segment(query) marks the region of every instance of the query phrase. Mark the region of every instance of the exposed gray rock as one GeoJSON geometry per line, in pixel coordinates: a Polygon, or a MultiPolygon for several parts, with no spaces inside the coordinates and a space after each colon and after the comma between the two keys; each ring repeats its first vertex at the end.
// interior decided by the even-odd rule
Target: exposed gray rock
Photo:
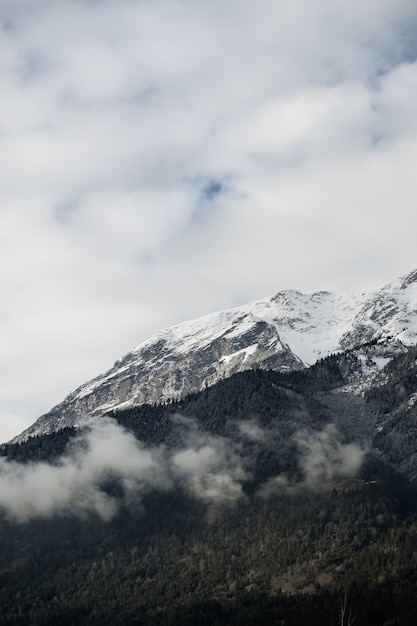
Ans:
{"type": "Polygon", "coordinates": [[[273,296],[245,306],[213,314],[166,329],[125,355],[108,371],[82,386],[67,396],[64,401],[38,420],[13,441],[21,441],[35,435],[49,433],[65,426],[77,426],[96,418],[114,408],[148,403],[158,403],[180,398],[189,393],[199,391],[223,378],[248,369],[261,368],[282,371],[306,367],[333,352],[348,350],[370,342],[378,342],[377,348],[363,352],[359,384],[379,370],[394,356],[417,341],[417,272],[413,272],[372,293],[338,295],[323,291],[307,294],[292,290],[283,291],[273,296]]]}

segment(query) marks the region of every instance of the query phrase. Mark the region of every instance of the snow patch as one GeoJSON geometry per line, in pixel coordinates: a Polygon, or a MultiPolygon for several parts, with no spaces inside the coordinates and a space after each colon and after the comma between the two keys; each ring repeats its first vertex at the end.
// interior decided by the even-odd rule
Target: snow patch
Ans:
{"type": "Polygon", "coordinates": [[[221,357],[220,362],[221,363],[228,363],[233,360],[243,355],[245,360],[257,350],[258,346],[257,344],[252,344],[254,345],[249,346],[231,354],[221,357]]]}

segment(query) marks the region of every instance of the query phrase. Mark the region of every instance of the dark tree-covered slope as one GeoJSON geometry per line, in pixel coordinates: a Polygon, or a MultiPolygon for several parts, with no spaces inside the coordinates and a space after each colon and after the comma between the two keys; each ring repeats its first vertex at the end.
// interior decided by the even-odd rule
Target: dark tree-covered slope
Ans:
{"type": "MultiPolygon", "coordinates": [[[[110,414],[106,419],[124,443],[134,434],[139,454],[148,454],[164,478],[131,487],[132,476],[109,472],[96,484],[88,483],[93,495],[102,494],[116,505],[109,518],[79,507],[54,510],[54,500],[45,515],[31,513],[21,519],[4,505],[0,526],[0,624],[30,625],[81,624],[164,626],[286,624],[334,625],[340,623],[341,606],[346,605],[358,626],[414,625],[417,612],[417,498],[412,486],[416,430],[413,397],[417,390],[414,374],[416,351],[395,358],[364,394],[354,390],[360,359],[354,351],[329,357],[307,370],[285,374],[258,370],[240,373],[183,400],[156,406],[146,405],[110,414]],[[236,489],[220,500],[215,489],[231,482],[236,489]]],[[[91,450],[95,428],[82,432],[69,429],[3,448],[2,470],[16,480],[26,476],[48,475],[48,468],[73,472],[74,480],[80,480],[78,470],[95,472],[91,450]]],[[[119,439],[105,440],[107,456],[115,454],[119,439]]],[[[61,483],[51,481],[51,490],[61,483]]]]}

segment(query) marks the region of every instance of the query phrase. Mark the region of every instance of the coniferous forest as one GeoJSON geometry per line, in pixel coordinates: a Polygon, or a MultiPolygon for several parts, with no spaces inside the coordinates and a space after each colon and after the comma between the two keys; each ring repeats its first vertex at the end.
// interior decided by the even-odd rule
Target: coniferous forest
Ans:
{"type": "MultiPolygon", "coordinates": [[[[0,623],[14,625],[138,624],[167,626],[284,624],[289,625],[409,625],[417,623],[417,504],[409,452],[414,445],[413,412],[408,399],[415,389],[412,366],[416,355],[411,353],[393,361],[382,383],[362,397],[361,403],[347,395],[338,400],[337,391],[355,371],[354,354],[342,362],[339,357],[329,357],[307,371],[288,374],[258,371],[240,373],[184,400],[157,406],[141,406],[112,414],[106,418],[142,443],[143,450],[156,449],[163,459],[188,460],[197,452],[222,451],[223,464],[209,483],[193,465],[193,475],[170,483],[162,481],[142,490],[127,490],[119,475],[107,475],[99,490],[118,505],[106,519],[98,512],[79,509],[51,510],[42,515],[11,515],[5,507],[0,524],[0,623]],[[361,458],[355,469],[341,462],[341,458],[361,449],[361,458]],[[405,423],[408,438],[397,464],[393,461],[405,423]],[[363,444],[369,434],[363,423],[374,425],[372,446],[363,444]],[[227,489],[232,476],[240,492],[227,489]],[[337,425],[337,437],[328,425],[337,425]]],[[[36,466],[61,467],[65,455],[86,445],[78,430],[69,429],[2,448],[3,464],[35,471],[36,466]]]]}

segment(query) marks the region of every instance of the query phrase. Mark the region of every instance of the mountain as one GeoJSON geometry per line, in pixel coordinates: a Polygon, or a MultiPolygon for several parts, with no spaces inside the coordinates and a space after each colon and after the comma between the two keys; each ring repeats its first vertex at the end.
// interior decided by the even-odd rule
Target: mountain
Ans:
{"type": "Polygon", "coordinates": [[[113,410],[145,404],[162,403],[203,389],[235,373],[258,368],[284,372],[309,367],[319,359],[335,352],[357,349],[365,344],[377,344],[373,351],[362,354],[362,370],[359,377],[363,381],[395,356],[417,342],[417,270],[372,292],[340,295],[322,291],[306,294],[293,290],[282,291],[271,297],[243,306],[209,315],[168,328],[137,347],[116,362],[112,369],[79,387],[48,413],[12,441],[21,442],[29,437],[50,433],[65,427],[79,426],[113,410]]]}
{"type": "Polygon", "coordinates": [[[370,294],[338,296],[323,292],[307,295],[292,291],[240,308],[213,315],[168,329],[126,355],[111,371],[80,388],[18,439],[0,447],[0,625],[27,626],[77,625],[148,626],[256,626],[260,624],[413,626],[417,610],[417,417],[416,272],[370,294]]]}
{"type": "Polygon", "coordinates": [[[417,406],[413,400],[417,387],[417,349],[413,347],[391,359],[362,394],[355,393],[355,375],[361,368],[363,349],[346,351],[324,358],[311,367],[284,372],[256,370],[237,373],[197,393],[167,404],[134,406],[116,410],[85,428],[68,428],[5,446],[0,464],[0,624],[18,626],[87,625],[138,626],[256,626],[260,624],[386,626],[415,624],[417,572],[417,498],[406,472],[415,466],[417,406]],[[402,476],[395,468],[396,462],[406,471],[402,476]]]}

